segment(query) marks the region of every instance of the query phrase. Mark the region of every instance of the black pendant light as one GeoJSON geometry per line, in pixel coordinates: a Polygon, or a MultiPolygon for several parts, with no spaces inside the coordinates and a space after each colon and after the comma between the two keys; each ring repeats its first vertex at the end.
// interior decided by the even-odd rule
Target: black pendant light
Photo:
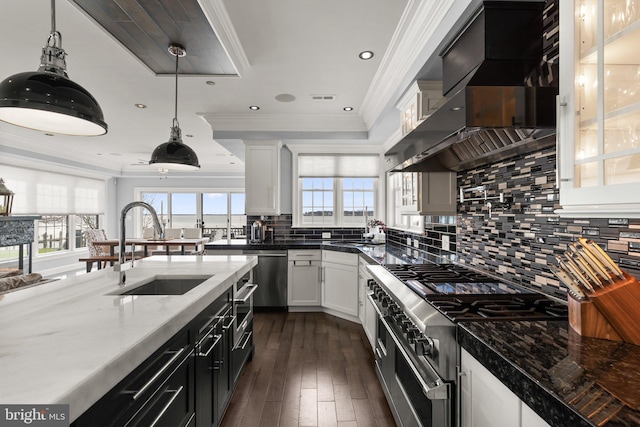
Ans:
{"type": "Polygon", "coordinates": [[[170,170],[192,170],[200,168],[199,162],[196,153],[189,147],[182,142],[181,131],[177,117],[178,93],[178,58],[186,56],[186,50],[181,46],[172,44],[169,48],[169,52],[176,57],[175,90],[175,110],[169,141],[161,144],[153,151],[149,164],[157,167],[160,171],[165,173],[170,170]]]}
{"type": "Polygon", "coordinates": [[[62,48],[62,37],[55,27],[55,0],[51,0],[51,31],[46,44],[42,50],[41,63],[37,72],[24,72],[13,75],[0,82],[0,120],[15,125],[44,132],[80,136],[94,136],[106,134],[108,128],[101,109],[95,98],[85,89],[69,79],[66,70],[65,52],[62,48]]]}

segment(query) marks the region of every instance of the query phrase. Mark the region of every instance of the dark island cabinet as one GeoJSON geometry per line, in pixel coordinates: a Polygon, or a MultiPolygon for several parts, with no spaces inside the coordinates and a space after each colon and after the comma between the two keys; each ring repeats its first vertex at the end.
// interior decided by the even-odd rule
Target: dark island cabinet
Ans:
{"type": "Polygon", "coordinates": [[[150,427],[154,426],[189,427],[210,427],[219,425],[236,383],[229,368],[231,364],[231,334],[233,291],[232,287],[193,319],[191,323],[180,331],[83,414],[72,423],[72,427],[93,427],[97,426],[114,427],[150,427]]]}

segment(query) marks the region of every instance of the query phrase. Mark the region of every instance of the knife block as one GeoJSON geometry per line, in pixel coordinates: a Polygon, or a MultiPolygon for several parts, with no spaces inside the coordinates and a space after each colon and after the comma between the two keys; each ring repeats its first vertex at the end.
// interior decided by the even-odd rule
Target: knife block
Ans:
{"type": "Polygon", "coordinates": [[[631,343],[640,346],[640,284],[636,278],[624,272],[625,278],[588,295],[590,300],[580,301],[569,295],[568,299],[569,311],[569,323],[576,332],[584,336],[631,343]]]}

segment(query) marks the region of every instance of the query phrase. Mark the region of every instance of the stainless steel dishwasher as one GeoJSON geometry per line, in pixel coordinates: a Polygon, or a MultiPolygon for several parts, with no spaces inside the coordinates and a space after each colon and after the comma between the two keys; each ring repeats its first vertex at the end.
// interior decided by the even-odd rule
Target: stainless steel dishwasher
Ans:
{"type": "Polygon", "coordinates": [[[253,303],[254,309],[263,310],[271,309],[286,310],[287,306],[287,277],[288,273],[287,256],[287,251],[267,250],[252,250],[248,249],[243,251],[243,255],[254,255],[258,256],[258,264],[253,270],[253,283],[257,284],[258,288],[253,295],[253,303]]]}

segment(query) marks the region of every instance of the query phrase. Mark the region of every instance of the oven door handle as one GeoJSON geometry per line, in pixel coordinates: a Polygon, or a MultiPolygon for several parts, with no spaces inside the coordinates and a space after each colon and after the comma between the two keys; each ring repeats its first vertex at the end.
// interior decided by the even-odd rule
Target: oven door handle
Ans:
{"type": "Polygon", "coordinates": [[[247,289],[247,290],[244,295],[240,298],[234,298],[233,300],[234,304],[245,304],[257,289],[259,285],[255,284],[248,284],[242,289],[247,289]]]}
{"type": "Polygon", "coordinates": [[[423,394],[430,400],[443,400],[450,399],[450,385],[442,380],[432,367],[427,362],[427,365],[432,372],[431,372],[436,379],[433,386],[428,385],[423,379],[421,374],[414,365],[400,342],[384,317],[381,317],[381,320],[402,356],[404,358],[422,389],[423,394]]]}

